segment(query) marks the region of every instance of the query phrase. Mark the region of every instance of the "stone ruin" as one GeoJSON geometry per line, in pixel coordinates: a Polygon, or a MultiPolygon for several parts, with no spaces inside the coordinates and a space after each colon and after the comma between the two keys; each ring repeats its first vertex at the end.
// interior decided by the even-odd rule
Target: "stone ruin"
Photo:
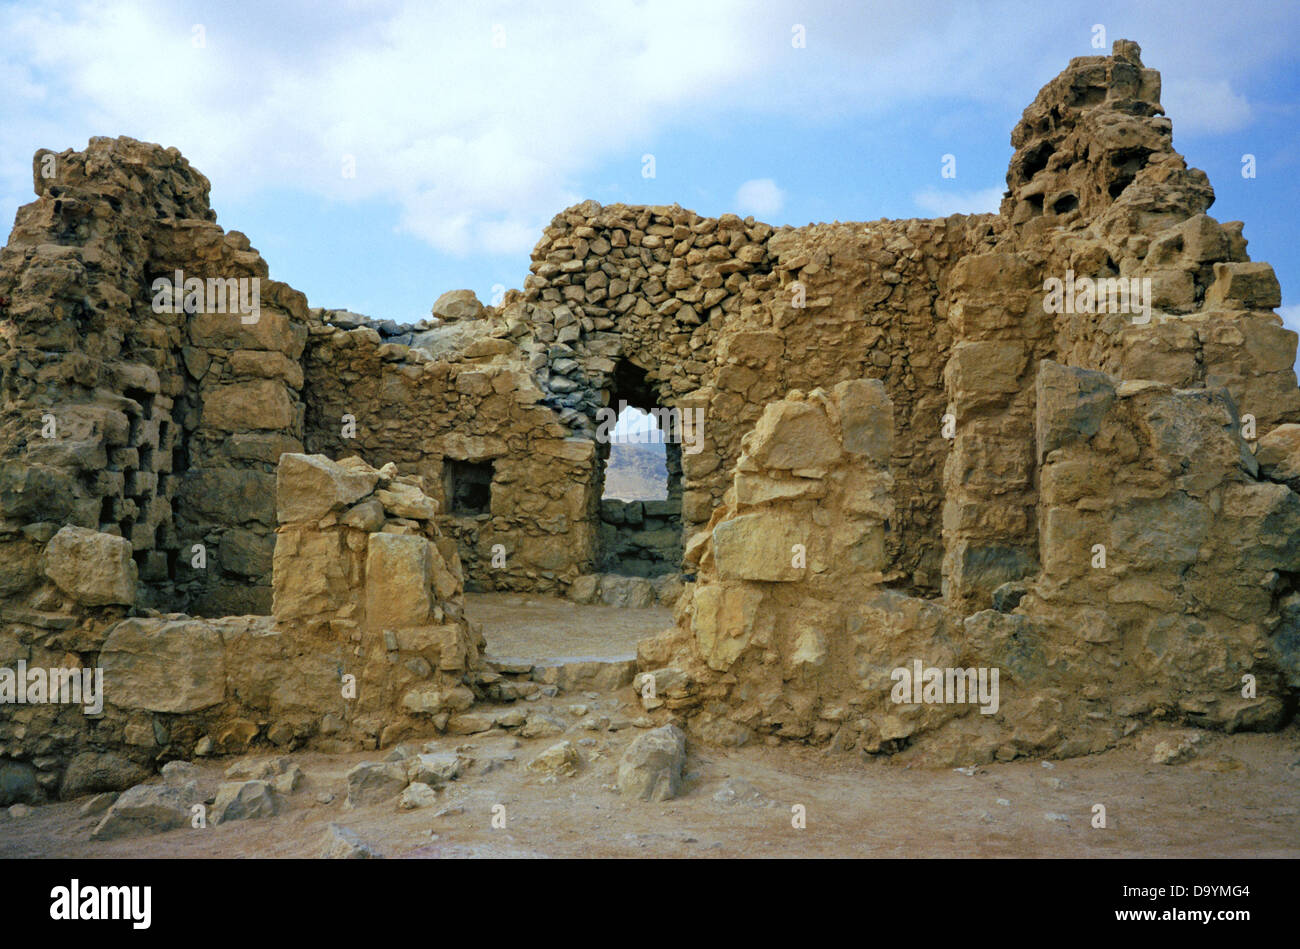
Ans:
{"type": "Polygon", "coordinates": [[[1000,213],[779,228],[729,214],[706,219],[680,207],[580,204],[556,215],[535,248],[525,285],[489,307],[464,290],[439,297],[432,320],[411,327],[308,306],[304,295],[277,281],[244,235],[217,226],[206,180],[177,151],[126,139],[93,138],[84,151],[36,152],[33,202],[19,211],[0,269],[0,667],[104,669],[103,712],[62,704],[3,704],[0,759],[32,771],[44,794],[67,790],[77,757],[111,750],[144,764],[258,747],[374,748],[426,730],[454,730],[475,703],[523,696],[522,670],[493,666],[464,610],[463,589],[627,597],[616,574],[656,578],[661,602],[675,603],[675,628],[640,643],[637,687],[647,708],[709,743],[773,736],[872,754],[914,749],[928,760],[962,763],[1099,752],[1156,720],[1229,730],[1279,728],[1294,713],[1300,678],[1300,398],[1293,369],[1297,340],[1275,313],[1281,290],[1270,266],[1249,260],[1241,224],[1208,217],[1214,190],[1174,149],[1156,71],[1143,66],[1136,43],[1118,41],[1110,56],[1079,57],[1042,89],[1012,133],[1013,154],[1000,213]],[[623,403],[703,421],[669,451],[667,501],[601,506],[608,441],[599,437],[602,408],[623,403]],[[997,708],[895,693],[895,670],[912,666],[999,671],[997,708]],[[1048,313],[1051,280],[1066,283],[1070,300],[1048,313]],[[256,309],[236,292],[257,279],[256,309]],[[158,280],[181,281],[159,306],[158,280]]]}

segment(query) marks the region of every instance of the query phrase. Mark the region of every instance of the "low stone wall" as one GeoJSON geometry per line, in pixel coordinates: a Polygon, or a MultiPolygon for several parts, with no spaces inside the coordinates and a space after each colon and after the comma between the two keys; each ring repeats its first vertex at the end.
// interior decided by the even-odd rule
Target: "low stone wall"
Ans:
{"type": "Polygon", "coordinates": [[[601,566],[606,572],[635,576],[651,577],[677,573],[680,569],[682,552],[680,508],[671,501],[624,501],[605,499],[601,501],[600,548],[602,552],[601,566]]]}
{"type": "Polygon", "coordinates": [[[436,529],[436,504],[413,477],[374,469],[354,457],[335,464],[322,456],[282,455],[274,495],[278,522],[274,560],[274,615],[208,619],[143,610],[147,615],[119,618],[135,596],[135,565],[125,539],[68,526],[48,544],[43,564],[52,582],[81,604],[104,611],[95,622],[35,633],[24,626],[0,640],[0,667],[97,671],[101,677],[80,703],[57,702],[48,693],[6,706],[0,722],[0,771],[32,771],[29,797],[86,791],[85,783],[67,779],[102,757],[148,771],[171,759],[244,752],[254,745],[345,751],[390,744],[411,733],[444,729],[450,717],[484,695],[478,676],[482,643],[465,618],[457,545],[436,529]]]}

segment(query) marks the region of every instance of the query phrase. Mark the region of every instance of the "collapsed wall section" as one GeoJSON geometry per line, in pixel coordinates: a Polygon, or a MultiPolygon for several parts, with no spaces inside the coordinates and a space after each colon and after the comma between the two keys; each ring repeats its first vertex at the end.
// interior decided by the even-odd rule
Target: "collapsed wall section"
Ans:
{"type": "Polygon", "coordinates": [[[13,234],[0,257],[0,429],[3,433],[0,515],[9,574],[2,591],[8,618],[36,630],[53,628],[88,604],[48,584],[37,563],[44,545],[63,524],[125,539],[136,564],[141,605],[214,614],[268,611],[274,470],[280,451],[301,449],[301,370],[297,363],[305,338],[305,298],[268,278],[266,265],[239,232],[223,232],[208,205],[208,182],[175,151],[127,139],[95,138],[84,152],[37,152],[33,167],[37,201],[20,209],[13,234]]]}
{"type": "MultiPolygon", "coordinates": [[[[1032,755],[1064,757],[1103,750],[1152,720],[1231,730],[1277,727],[1292,713],[1299,665],[1292,580],[1300,554],[1300,498],[1288,484],[1263,480],[1228,395],[1152,382],[1120,382],[1105,374],[1041,362],[1033,427],[1044,496],[1034,528],[1043,569],[997,598],[997,607],[964,615],[949,605],[883,588],[882,526],[890,516],[889,430],[874,422],[886,395],[863,380],[770,403],[750,436],[723,506],[686,556],[699,564],[699,579],[677,607],[675,631],[640,643],[640,663],[647,675],[668,685],[660,699],[705,741],[739,745],[758,735],[774,735],[872,754],[908,751],[931,763],[968,764],[1032,755]]],[[[1294,437],[1285,453],[1290,472],[1298,453],[1294,437]]]]}

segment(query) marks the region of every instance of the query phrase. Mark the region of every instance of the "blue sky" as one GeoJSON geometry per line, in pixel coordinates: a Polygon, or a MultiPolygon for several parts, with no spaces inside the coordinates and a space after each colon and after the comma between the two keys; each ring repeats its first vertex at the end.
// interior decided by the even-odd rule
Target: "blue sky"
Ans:
{"type": "Polygon", "coordinates": [[[1077,55],[1094,55],[1096,30],[1140,42],[1145,64],[1161,70],[1176,149],[1209,174],[1218,198],[1210,213],[1221,221],[1243,219],[1252,259],[1271,261],[1282,283],[1285,320],[1300,329],[1300,5],[1291,2],[1121,3],[872,3],[697,0],[687,2],[431,3],[355,0],[331,3],[0,3],[0,216],[8,229],[18,205],[31,200],[31,154],[38,148],[84,147],[89,136],[122,134],[177,147],[210,179],[219,224],[245,232],[270,264],[272,276],[305,291],[311,303],[407,322],[423,318],[442,291],[468,286],[489,302],[496,287],[521,286],[530,251],[551,216],[574,202],[678,203],[710,216],[732,210],[776,224],[939,216],[956,211],[996,210],[1010,153],[1009,132],[1039,88],[1077,55]],[[1242,178],[1242,155],[1255,155],[1257,177],[1242,178]],[[956,178],[940,176],[943,155],[956,156],[956,178]],[[654,178],[643,176],[645,155],[654,155],[654,178]],[[805,46],[791,43],[802,26],[805,46]]]}

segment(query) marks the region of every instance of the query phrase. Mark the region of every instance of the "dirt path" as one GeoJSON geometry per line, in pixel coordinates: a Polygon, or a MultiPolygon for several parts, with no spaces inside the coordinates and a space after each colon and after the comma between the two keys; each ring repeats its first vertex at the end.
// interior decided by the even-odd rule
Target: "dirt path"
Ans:
{"type": "MultiPolygon", "coordinates": [[[[275,817],[103,842],[88,839],[99,818],[79,816],[84,800],[41,806],[18,818],[0,808],[0,857],[316,857],[331,822],[344,824],[388,857],[947,857],[954,856],[1067,857],[1300,857],[1300,725],[1272,735],[1202,734],[1192,759],[1176,765],[1151,764],[1151,749],[1158,740],[1188,733],[1154,728],[1105,754],[1057,762],[1019,761],[982,767],[970,774],[912,766],[900,758],[836,756],[793,744],[756,743],[735,750],[689,744],[683,793],[670,802],[654,804],[624,799],[613,789],[619,757],[647,721],[630,687],[613,694],[569,693],[515,704],[526,712],[548,712],[568,728],[562,735],[525,741],[499,729],[466,738],[429,736],[426,751],[455,751],[474,760],[440,791],[435,806],[399,811],[396,799],[349,809],[346,773],[359,762],[383,760],[392,750],[336,755],[302,751],[291,756],[306,777],[275,817]],[[544,778],[525,768],[535,756],[560,740],[572,741],[583,760],[576,777],[544,778]],[[1106,828],[1092,827],[1096,804],[1105,806],[1106,828]],[[806,827],[793,827],[796,805],[806,817],[806,827]],[[505,827],[492,828],[493,813],[505,816],[505,827]],[[594,730],[604,718],[618,730],[594,730]]],[[[667,609],[629,610],[506,594],[469,595],[468,614],[485,625],[489,656],[534,661],[633,658],[637,640],[672,623],[667,609]]],[[[198,761],[200,791],[210,801],[233,759],[198,761]]]]}
{"type": "MultiPolygon", "coordinates": [[[[1300,729],[1293,725],[1281,734],[1206,737],[1192,761],[1176,765],[1152,765],[1144,748],[1162,734],[1149,734],[1133,746],[1090,757],[1051,763],[1028,761],[991,765],[973,774],[905,767],[894,760],[831,757],[802,747],[760,745],[731,750],[690,747],[683,796],[659,805],[626,800],[611,790],[620,754],[639,729],[594,733],[575,728],[563,737],[576,743],[585,762],[573,778],[545,779],[526,771],[525,763],[561,738],[521,741],[507,734],[435,739],[430,748],[461,751],[476,760],[467,772],[444,788],[435,807],[399,812],[395,800],[348,810],[345,773],[358,762],[380,760],[385,754],[293,754],[306,779],[276,817],[104,842],[88,840],[97,819],[78,817],[79,801],[42,806],[22,818],[0,817],[0,857],[315,857],[330,821],[349,826],[388,857],[880,857],[1021,856],[1046,857],[1300,857],[1300,729]],[[1094,804],[1105,804],[1107,828],[1091,827],[1094,804]],[[792,827],[792,805],[806,809],[806,830],[792,827]],[[495,806],[504,805],[505,828],[491,828],[495,806]]],[[[200,762],[202,791],[213,794],[230,760],[200,762]]],[[[573,703],[611,711],[618,699],[563,696],[553,702],[560,715],[573,703]]],[[[622,710],[633,713],[629,692],[622,710]]]]}

